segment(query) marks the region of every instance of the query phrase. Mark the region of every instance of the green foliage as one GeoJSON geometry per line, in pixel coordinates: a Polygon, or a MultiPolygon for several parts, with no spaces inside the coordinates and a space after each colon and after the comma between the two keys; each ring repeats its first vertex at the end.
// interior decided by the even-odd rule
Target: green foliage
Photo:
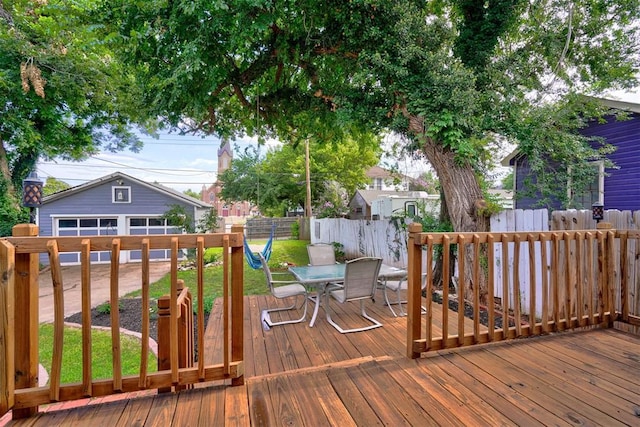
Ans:
{"type": "Polygon", "coordinates": [[[344,245],[338,242],[333,242],[331,243],[334,249],[335,257],[337,262],[345,262],[346,260],[346,255],[344,251],[344,245]]]}
{"type": "Polygon", "coordinates": [[[515,172],[511,171],[502,179],[501,183],[501,187],[504,189],[508,190],[512,190],[515,188],[514,185],[514,173],[515,172]]]}
{"type": "Polygon", "coordinates": [[[176,204],[173,204],[169,206],[169,209],[160,217],[167,221],[167,224],[173,226],[181,228],[184,233],[194,233],[195,231],[194,220],[192,216],[188,214],[184,206],[176,204]]]}
{"type": "Polygon", "coordinates": [[[299,221],[298,221],[291,224],[291,229],[292,239],[296,240],[299,239],[300,233],[300,225],[299,221]]]}
{"type": "Polygon", "coordinates": [[[2,199],[0,218],[4,228],[10,228],[20,216],[10,212],[18,210],[18,206],[7,206],[20,198],[21,182],[35,168],[37,161],[54,159],[81,160],[102,150],[116,151],[128,148],[136,152],[142,144],[129,127],[134,123],[147,124],[146,116],[136,83],[131,74],[106,47],[91,16],[95,3],[86,1],[74,2],[59,0],[39,1],[16,0],[0,4],[0,168],[4,185],[3,191],[8,193],[10,197],[2,199]]]}
{"type": "Polygon", "coordinates": [[[12,194],[7,189],[7,183],[0,178],[0,237],[11,236],[13,226],[20,223],[29,223],[29,214],[27,209],[21,207],[18,201],[14,199],[12,194]]]}
{"type": "MultiPolygon", "coordinates": [[[[100,304],[96,307],[97,312],[101,314],[110,314],[111,312],[111,303],[107,301],[100,304]]],[[[119,301],[118,307],[118,311],[121,311],[122,309],[121,303],[119,301]]]]}
{"type": "Polygon", "coordinates": [[[211,232],[217,229],[219,225],[219,221],[218,214],[216,209],[212,207],[208,210],[206,212],[198,221],[196,228],[196,232],[202,233],[211,232]]]}
{"type": "MultiPolygon", "coordinates": [[[[576,185],[582,178],[577,171],[604,151],[589,151],[587,141],[576,136],[578,118],[596,117],[593,110],[576,101],[579,94],[599,94],[608,89],[630,88],[637,84],[640,1],[603,2],[599,0],[528,2],[522,0],[417,2],[412,0],[379,2],[330,0],[322,2],[237,2],[233,4],[196,0],[185,7],[185,2],[135,2],[124,0],[104,0],[101,4],[107,39],[118,47],[119,55],[140,72],[145,85],[141,101],[169,124],[184,131],[217,132],[225,136],[248,134],[291,142],[294,148],[310,138],[329,144],[367,133],[394,133],[399,136],[407,153],[429,160],[441,182],[443,192],[460,206],[451,206],[452,224],[459,230],[471,224],[485,224],[484,218],[475,218],[474,202],[483,195],[475,176],[486,173],[496,134],[534,154],[560,156],[557,170],[573,170],[576,185]],[[462,186],[444,176],[461,176],[462,186]],[[463,197],[451,197],[464,191],[463,197]]],[[[262,211],[282,212],[287,206],[301,205],[300,188],[297,193],[283,174],[295,172],[280,165],[252,175],[251,183],[260,182],[260,195],[236,199],[258,201],[262,211]],[[279,206],[277,195],[285,194],[285,188],[291,192],[279,206]],[[268,173],[283,173],[270,179],[268,173]]],[[[330,201],[314,186],[315,206],[330,201]]],[[[350,154],[349,161],[359,158],[350,154]]]]}
{"type": "MultiPolygon", "coordinates": [[[[220,180],[223,184],[221,196],[224,200],[233,201],[246,200],[258,205],[262,213],[268,216],[278,216],[287,211],[304,205],[306,196],[305,179],[305,153],[304,144],[295,145],[290,143],[277,148],[271,148],[263,158],[256,147],[248,147],[232,162],[231,167],[221,174],[220,180]]],[[[329,202],[337,206],[346,206],[346,197],[367,182],[366,170],[377,163],[379,156],[378,139],[368,134],[361,136],[359,140],[345,139],[341,144],[310,142],[310,169],[312,204],[316,206],[329,202]]]]}
{"type": "Polygon", "coordinates": [[[63,181],[61,181],[53,177],[47,177],[46,181],[43,187],[43,196],[47,196],[64,190],[70,188],[70,185],[63,181]]]}
{"type": "Polygon", "coordinates": [[[200,200],[201,196],[200,193],[190,189],[188,189],[183,192],[183,193],[187,195],[196,199],[200,200]]]}
{"type": "MultiPolygon", "coordinates": [[[[204,313],[206,314],[210,314],[212,310],[215,299],[212,295],[209,295],[203,298],[203,305],[204,313]]],[[[193,306],[193,313],[197,315],[198,303],[198,301],[196,297],[194,297],[193,306]]]]}

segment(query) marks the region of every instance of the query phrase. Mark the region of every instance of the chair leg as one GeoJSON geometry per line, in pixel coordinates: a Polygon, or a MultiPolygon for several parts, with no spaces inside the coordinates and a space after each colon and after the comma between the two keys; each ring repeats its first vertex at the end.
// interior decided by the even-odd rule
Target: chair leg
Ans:
{"type": "Polygon", "coordinates": [[[333,326],[338,331],[343,334],[347,333],[364,331],[372,329],[383,326],[382,323],[371,317],[366,313],[364,304],[364,300],[360,300],[361,315],[366,319],[373,323],[373,324],[365,327],[348,329],[344,329],[339,325],[331,318],[330,299],[331,299],[328,293],[327,296],[327,300],[325,305],[325,309],[327,322],[333,326]]]}
{"type": "MultiPolygon", "coordinates": [[[[396,302],[393,304],[398,304],[400,314],[399,316],[406,316],[407,314],[402,305],[408,302],[401,300],[400,294],[401,290],[399,289],[395,291],[396,295],[396,302]]],[[[383,291],[385,302],[389,308],[392,313],[394,317],[398,317],[392,306],[392,304],[389,299],[386,286],[383,291]]],[[[421,314],[427,314],[427,308],[421,305],[421,314]]]]}
{"type": "Polygon", "coordinates": [[[261,315],[261,322],[263,325],[263,329],[268,330],[270,327],[275,326],[287,324],[299,323],[304,321],[306,317],[308,307],[306,295],[302,295],[303,297],[303,302],[300,308],[305,307],[302,315],[299,319],[287,320],[276,322],[271,321],[270,313],[292,310],[292,309],[296,308],[298,296],[296,296],[291,306],[279,308],[268,309],[262,310],[261,315]]]}

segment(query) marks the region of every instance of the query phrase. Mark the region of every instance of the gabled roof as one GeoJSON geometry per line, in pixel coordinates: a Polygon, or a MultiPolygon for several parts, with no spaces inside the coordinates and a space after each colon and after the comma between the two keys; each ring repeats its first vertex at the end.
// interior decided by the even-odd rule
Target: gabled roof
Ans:
{"type": "Polygon", "coordinates": [[[359,194],[362,198],[367,204],[367,205],[371,205],[371,202],[376,199],[383,196],[413,197],[417,197],[418,198],[423,196],[423,192],[415,191],[401,191],[379,190],[357,190],[352,199],[359,194]],[[417,195],[420,194],[420,196],[417,195]]]}
{"type": "Polygon", "coordinates": [[[179,200],[200,208],[210,208],[211,205],[173,189],[157,184],[150,183],[120,172],[116,172],[111,174],[58,192],[43,198],[42,203],[45,204],[76,194],[80,193],[117,179],[121,179],[129,181],[166,195],[177,200],[179,200]]]}

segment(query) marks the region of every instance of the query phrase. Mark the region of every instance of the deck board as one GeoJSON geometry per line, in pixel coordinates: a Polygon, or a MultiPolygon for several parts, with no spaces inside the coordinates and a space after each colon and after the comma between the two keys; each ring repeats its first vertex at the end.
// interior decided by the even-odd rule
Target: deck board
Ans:
{"type": "MultiPolygon", "coordinates": [[[[369,426],[384,425],[576,425],[637,425],[640,406],[640,337],[611,329],[594,329],[431,352],[414,361],[405,356],[406,317],[394,318],[380,297],[366,308],[369,313],[383,322],[384,326],[370,331],[341,335],[327,323],[322,308],[313,329],[306,323],[277,326],[265,330],[260,321],[260,310],[281,303],[268,296],[245,296],[245,385],[232,387],[229,381],[198,384],[194,390],[129,398],[125,395],[80,401],[42,407],[40,413],[27,420],[9,421],[8,425],[25,426],[72,425],[93,427],[97,425],[129,426],[182,425],[250,426],[305,425],[369,426]]],[[[204,355],[208,364],[222,361],[222,340],[215,336],[221,324],[221,303],[218,299],[214,306],[205,335],[204,355]]],[[[335,318],[349,326],[360,321],[357,304],[346,306],[334,304],[335,318]]],[[[432,304],[434,317],[439,318],[442,305],[432,304]]],[[[473,321],[465,322],[466,332],[472,331],[473,321]]],[[[450,322],[451,334],[456,332],[457,322],[450,322]]],[[[284,313],[289,319],[296,313],[284,313]]],[[[455,313],[449,312],[450,319],[455,319],[455,313]]]]}

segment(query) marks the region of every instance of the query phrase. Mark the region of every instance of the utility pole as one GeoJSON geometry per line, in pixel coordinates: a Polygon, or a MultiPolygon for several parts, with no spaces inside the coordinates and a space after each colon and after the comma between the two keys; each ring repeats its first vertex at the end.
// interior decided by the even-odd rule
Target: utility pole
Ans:
{"type": "Polygon", "coordinates": [[[308,138],[305,142],[305,162],[306,184],[306,189],[305,212],[305,217],[310,218],[311,216],[311,195],[310,172],[310,166],[309,143],[308,138]]]}

